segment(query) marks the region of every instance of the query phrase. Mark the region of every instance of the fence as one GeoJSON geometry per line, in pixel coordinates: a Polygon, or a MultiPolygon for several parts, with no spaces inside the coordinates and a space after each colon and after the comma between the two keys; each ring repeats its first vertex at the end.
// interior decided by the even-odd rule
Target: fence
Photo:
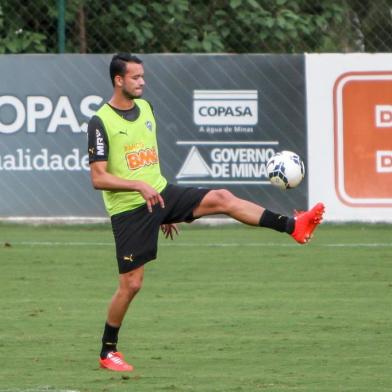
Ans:
{"type": "Polygon", "coordinates": [[[392,52],[392,0],[274,0],[167,0],[155,1],[147,0],[133,1],[119,0],[115,1],[105,0],[60,0],[49,2],[45,0],[26,1],[0,0],[0,53],[112,53],[118,51],[129,51],[137,53],[282,53],[321,52],[392,52]]]}

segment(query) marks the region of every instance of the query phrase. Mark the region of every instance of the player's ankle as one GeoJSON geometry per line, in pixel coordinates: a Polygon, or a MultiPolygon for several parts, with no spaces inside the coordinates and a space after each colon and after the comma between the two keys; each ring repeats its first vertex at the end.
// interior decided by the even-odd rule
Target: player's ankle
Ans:
{"type": "Polygon", "coordinates": [[[259,222],[259,226],[262,227],[270,228],[277,231],[281,232],[285,232],[291,234],[294,230],[295,224],[295,220],[294,218],[279,214],[277,214],[267,209],[266,209],[260,218],[259,222]]]}
{"type": "Polygon", "coordinates": [[[112,346],[113,347],[107,348],[109,347],[103,347],[100,353],[100,358],[103,359],[107,358],[107,357],[109,353],[117,352],[117,348],[112,346]]]}

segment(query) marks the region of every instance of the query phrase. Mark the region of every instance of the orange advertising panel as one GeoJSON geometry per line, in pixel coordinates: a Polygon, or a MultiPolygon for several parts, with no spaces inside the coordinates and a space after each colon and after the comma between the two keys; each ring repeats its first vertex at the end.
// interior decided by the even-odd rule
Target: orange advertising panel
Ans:
{"type": "Polygon", "coordinates": [[[392,72],[360,72],[344,74],[337,79],[334,88],[334,122],[335,186],[338,197],[344,204],[352,206],[372,206],[377,207],[392,206],[392,72]]]}

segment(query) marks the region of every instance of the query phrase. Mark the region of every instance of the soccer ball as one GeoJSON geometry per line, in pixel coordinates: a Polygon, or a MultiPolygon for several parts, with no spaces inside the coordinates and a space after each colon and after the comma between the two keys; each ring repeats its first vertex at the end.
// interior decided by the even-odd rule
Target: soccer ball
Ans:
{"type": "Polygon", "coordinates": [[[268,160],[266,168],[271,184],[283,190],[297,187],[301,182],[305,174],[305,169],[303,161],[298,154],[290,151],[281,151],[268,160]]]}

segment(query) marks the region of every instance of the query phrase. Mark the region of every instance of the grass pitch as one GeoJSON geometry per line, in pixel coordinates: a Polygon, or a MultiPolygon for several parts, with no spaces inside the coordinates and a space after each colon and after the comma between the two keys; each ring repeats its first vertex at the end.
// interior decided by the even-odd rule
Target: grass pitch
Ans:
{"type": "Polygon", "coordinates": [[[83,391],[143,392],[162,391],[228,392],[235,391],[372,392],[392,390],[392,238],[390,225],[322,225],[309,246],[296,245],[289,237],[264,229],[249,228],[238,225],[220,228],[186,227],[175,241],[160,240],[159,260],[147,264],[144,287],[131,306],[121,330],[119,347],[135,368],[134,373],[120,374],[98,369],[97,360],[108,301],[116,287],[117,275],[112,236],[109,226],[64,227],[4,225],[0,226],[1,295],[0,342],[0,392],[83,391]]]}

